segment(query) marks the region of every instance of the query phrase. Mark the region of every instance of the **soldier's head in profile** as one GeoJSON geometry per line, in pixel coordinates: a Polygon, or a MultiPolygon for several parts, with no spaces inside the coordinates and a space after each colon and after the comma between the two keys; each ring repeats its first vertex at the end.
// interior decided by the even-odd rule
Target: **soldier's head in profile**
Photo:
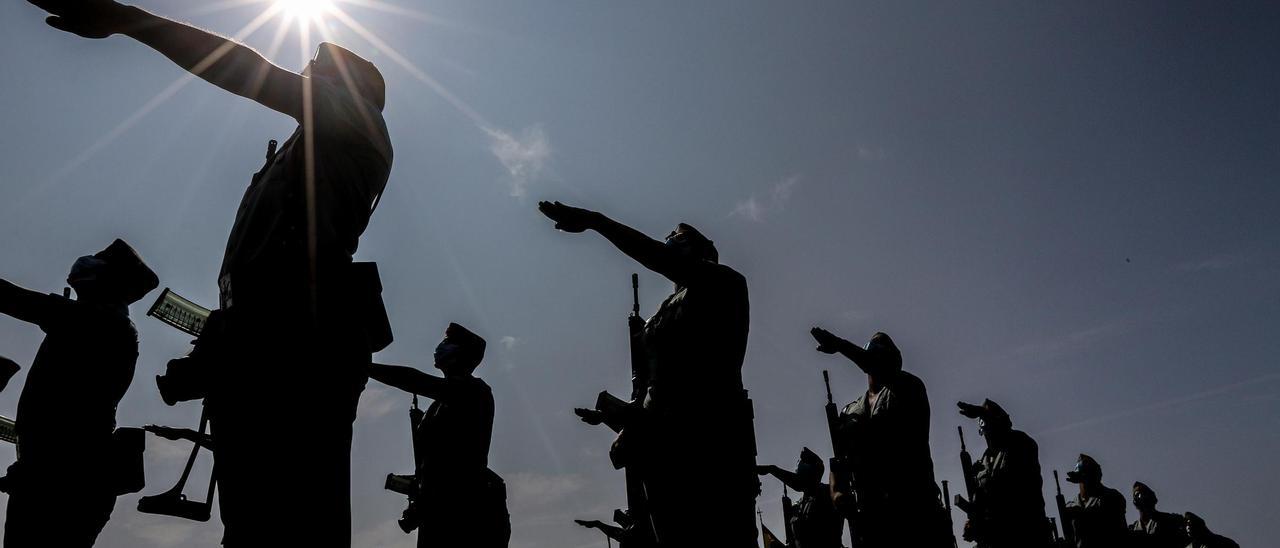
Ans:
{"type": "Polygon", "coordinates": [[[1149,511],[1154,510],[1158,500],[1156,493],[1148,486],[1141,482],[1135,482],[1132,491],[1132,500],[1134,507],[1140,511],[1149,511]]]}
{"type": "Polygon", "coordinates": [[[330,81],[335,85],[344,87],[374,104],[381,111],[385,105],[385,79],[373,63],[338,45],[328,42],[321,42],[313,58],[302,71],[302,75],[317,78],[323,78],[330,81]]]}
{"type": "Polygon", "coordinates": [[[111,245],[95,254],[80,257],[73,263],[66,281],[75,291],[79,299],[86,301],[111,303],[129,305],[139,300],[158,286],[159,281],[157,275],[146,265],[134,249],[122,240],[117,239],[111,245]]]}
{"type": "Polygon", "coordinates": [[[802,449],[796,470],[796,474],[805,485],[817,485],[821,480],[825,472],[825,468],[822,459],[813,451],[806,447],[802,449]]]}
{"type": "Polygon", "coordinates": [[[451,323],[446,330],[444,339],[437,345],[434,353],[435,367],[441,370],[447,376],[469,376],[480,363],[483,358],[486,346],[485,340],[457,323],[451,323]]]}
{"type": "Polygon", "coordinates": [[[1187,535],[1193,542],[1204,538],[1208,532],[1207,526],[1203,518],[1191,512],[1184,513],[1185,527],[1185,531],[1187,535]]]}
{"type": "Polygon", "coordinates": [[[1011,419],[1007,412],[996,402],[986,399],[981,406],[982,411],[978,418],[979,434],[988,440],[988,442],[997,443],[1004,439],[1012,429],[1011,419]]]}
{"type": "Polygon", "coordinates": [[[1097,461],[1090,456],[1085,454],[1080,454],[1074,469],[1067,472],[1067,481],[1073,483],[1089,485],[1096,485],[1101,482],[1102,474],[1101,468],[1097,461]]]}
{"type": "Polygon", "coordinates": [[[878,369],[884,369],[897,371],[902,369],[902,358],[900,350],[889,336],[882,332],[877,332],[870,339],[865,347],[866,352],[863,358],[874,362],[871,366],[878,369]]]}
{"type": "Polygon", "coordinates": [[[665,239],[665,245],[675,250],[681,255],[690,258],[718,263],[718,252],[713,242],[692,226],[681,222],[665,239]]]}

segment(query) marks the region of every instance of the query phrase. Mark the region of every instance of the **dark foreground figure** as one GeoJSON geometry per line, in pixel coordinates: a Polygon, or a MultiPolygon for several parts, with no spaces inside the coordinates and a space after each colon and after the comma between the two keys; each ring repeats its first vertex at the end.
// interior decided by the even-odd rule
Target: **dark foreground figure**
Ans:
{"type": "Polygon", "coordinates": [[[127,308],[157,286],[159,280],[128,245],[118,239],[105,250],[76,260],[66,281],[76,291],[76,298],[36,293],[0,280],[0,313],[40,326],[46,335],[35,358],[20,397],[17,410],[18,456],[5,481],[9,496],[3,543],[8,547],[91,547],[112,513],[117,495],[141,489],[140,480],[128,471],[128,442],[114,436],[117,405],[131,384],[138,354],[138,337],[127,308]]]}
{"type": "Polygon", "coordinates": [[[1048,548],[1050,535],[1042,489],[1042,478],[1036,442],[1024,432],[1012,428],[1011,418],[1003,408],[991,400],[985,400],[981,406],[958,402],[960,414],[978,420],[980,434],[987,441],[987,448],[975,466],[974,481],[976,488],[972,500],[967,501],[957,494],[955,503],[969,516],[964,528],[966,539],[974,541],[979,548],[1048,548]]]}
{"type": "Polygon", "coordinates": [[[1185,548],[1188,544],[1184,517],[1178,514],[1159,511],[1156,507],[1158,498],[1154,490],[1141,482],[1135,482],[1132,491],[1132,503],[1139,513],[1139,519],[1130,524],[1130,547],[1135,548],[1185,548]]]}
{"type": "Polygon", "coordinates": [[[408,367],[376,364],[370,366],[370,378],[396,388],[434,400],[414,432],[414,446],[421,448],[417,457],[413,502],[403,517],[409,525],[418,527],[418,547],[436,547],[506,548],[510,537],[510,521],[506,506],[505,483],[487,467],[494,414],[494,401],[490,386],[472,374],[482,360],[486,346],[483,339],[459,325],[450,324],[434,355],[435,366],[444,373],[443,379],[408,367]]]}
{"type": "Polygon", "coordinates": [[[868,390],[840,413],[839,435],[842,447],[855,448],[851,455],[843,455],[851,468],[850,477],[836,483],[855,486],[857,506],[853,509],[849,503],[850,493],[836,492],[836,505],[854,521],[854,528],[862,543],[858,548],[915,547],[951,547],[953,542],[934,475],[928,439],[930,410],[924,383],[917,377],[903,370],[901,353],[887,334],[875,333],[864,349],[819,327],[811,331],[821,353],[841,353],[868,375],[868,390]]]}
{"type": "Polygon", "coordinates": [[[1204,520],[1199,516],[1188,511],[1184,514],[1185,524],[1185,530],[1189,540],[1186,548],[1239,548],[1239,544],[1230,539],[1212,532],[1208,529],[1204,520]]]}
{"type": "MultiPolygon", "coordinates": [[[[122,33],[153,48],[183,68],[224,89],[294,118],[300,125],[285,143],[268,147],[266,164],[252,177],[235,217],[219,276],[220,309],[206,327],[191,359],[183,363],[189,381],[184,399],[205,397],[215,445],[224,545],[347,546],[350,539],[350,458],[351,426],[371,355],[382,336],[367,335],[369,294],[377,292],[376,282],[352,267],[352,255],[388,178],[393,154],[381,113],[384,100],[383,78],[371,63],[333,44],[322,43],[313,61],[299,74],[275,66],[252,49],[211,33],[108,0],[85,2],[31,0],[54,15],[48,20],[53,27],[93,39],[122,33]],[[303,411],[300,402],[315,402],[303,411]]],[[[171,369],[173,379],[185,376],[171,369]]]]}
{"type": "Polygon", "coordinates": [[[540,210],[566,232],[596,231],[631,258],[675,283],[675,290],[643,327],[643,347],[649,366],[649,381],[640,417],[626,427],[630,432],[621,460],[628,465],[641,465],[654,530],[660,547],[720,546],[729,547],[758,546],[753,506],[760,487],[755,472],[755,441],[751,405],[743,386],[741,372],[749,327],[749,303],[745,279],[736,271],[718,263],[718,254],[712,242],[689,225],[681,224],[661,243],[598,212],[542,201],[540,210]],[[714,455],[718,465],[711,475],[690,459],[698,455],[714,455]]]}
{"type": "Polygon", "coordinates": [[[834,506],[829,485],[821,481],[824,475],[824,463],[818,455],[806,447],[802,450],[795,472],[789,471],[774,465],[762,465],[757,467],[757,473],[771,475],[783,482],[787,487],[801,493],[801,497],[793,509],[786,526],[792,537],[791,548],[840,548],[843,534],[843,521],[834,506]]]}
{"type": "Polygon", "coordinates": [[[1126,504],[1123,495],[1118,491],[1102,484],[1102,470],[1098,462],[1088,455],[1080,454],[1075,469],[1067,473],[1067,482],[1079,484],[1079,491],[1076,499],[1067,503],[1068,518],[1075,533],[1077,548],[1118,548],[1127,546],[1126,504]]]}

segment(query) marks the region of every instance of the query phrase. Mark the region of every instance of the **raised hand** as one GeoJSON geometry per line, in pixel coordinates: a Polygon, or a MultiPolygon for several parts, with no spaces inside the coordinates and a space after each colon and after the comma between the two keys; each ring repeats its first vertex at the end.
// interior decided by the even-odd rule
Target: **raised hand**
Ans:
{"type": "Polygon", "coordinates": [[[961,401],[956,403],[959,409],[959,413],[964,416],[970,418],[977,418],[982,415],[983,411],[982,406],[971,404],[961,401]]]}
{"type": "Polygon", "coordinates": [[[122,31],[127,26],[128,20],[125,6],[113,0],[27,0],[52,15],[45,20],[49,25],[57,29],[87,38],[100,39],[122,31]]]}
{"type": "Polygon", "coordinates": [[[605,527],[604,523],[598,520],[583,520],[575,519],[574,522],[581,526],[588,528],[601,529],[605,527]]]}
{"type": "Polygon", "coordinates": [[[584,422],[590,425],[600,425],[604,420],[604,413],[597,410],[585,408],[575,408],[574,413],[584,422]]]}
{"type": "Polygon", "coordinates": [[[820,352],[831,354],[837,353],[846,342],[845,340],[819,327],[813,327],[810,332],[818,344],[816,349],[820,352]]]}
{"type": "Polygon", "coordinates": [[[592,227],[598,214],[590,210],[565,205],[559,202],[553,202],[541,201],[538,206],[540,212],[555,222],[555,228],[561,230],[572,233],[580,233],[592,227]]]}

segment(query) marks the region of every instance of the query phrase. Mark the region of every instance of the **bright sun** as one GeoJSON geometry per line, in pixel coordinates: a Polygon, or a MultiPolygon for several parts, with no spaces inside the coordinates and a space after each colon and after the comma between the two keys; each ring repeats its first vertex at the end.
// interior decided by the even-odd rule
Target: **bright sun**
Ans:
{"type": "Polygon", "coordinates": [[[275,0],[274,4],[281,13],[291,18],[301,21],[313,21],[318,20],[325,15],[333,12],[334,8],[332,0],[275,0]]]}

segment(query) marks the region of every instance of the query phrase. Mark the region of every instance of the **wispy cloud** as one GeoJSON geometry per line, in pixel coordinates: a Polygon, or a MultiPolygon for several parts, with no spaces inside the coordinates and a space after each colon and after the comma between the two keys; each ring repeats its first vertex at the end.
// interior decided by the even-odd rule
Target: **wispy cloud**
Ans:
{"type": "Polygon", "coordinates": [[[372,385],[367,387],[361,395],[358,405],[357,416],[363,420],[370,420],[379,418],[398,408],[406,406],[409,398],[402,393],[378,386],[372,385]]]}
{"type": "Polygon", "coordinates": [[[522,342],[522,339],[509,335],[500,338],[499,342],[506,350],[510,350],[522,342]]]}
{"type": "Polygon", "coordinates": [[[884,149],[880,147],[867,146],[863,145],[859,145],[856,150],[857,158],[863,162],[881,160],[886,157],[886,153],[884,149]]]}
{"type": "Polygon", "coordinates": [[[545,474],[522,472],[510,475],[506,479],[508,494],[512,509],[539,506],[544,507],[554,504],[580,492],[586,486],[585,479],[579,474],[545,474]]]}
{"type": "Polygon", "coordinates": [[[1228,254],[1223,254],[1196,261],[1190,261],[1181,263],[1175,266],[1175,270],[1186,272],[1199,272],[1223,270],[1237,266],[1244,262],[1244,258],[1240,255],[1228,254]]]}
{"type": "Polygon", "coordinates": [[[511,195],[520,198],[526,196],[526,187],[540,176],[550,159],[552,152],[551,144],[546,134],[540,126],[535,125],[524,129],[517,135],[504,130],[487,127],[482,128],[490,139],[490,150],[508,171],[511,179],[511,195]]]}
{"type": "Polygon", "coordinates": [[[1181,406],[1217,397],[1244,388],[1259,385],[1280,382],[1280,374],[1270,373],[1186,395],[1090,418],[1054,427],[1038,433],[1038,435],[1052,434],[1127,418],[1138,415],[1181,406]]]}
{"type": "Polygon", "coordinates": [[[793,175],[774,184],[763,198],[754,193],[746,199],[737,203],[731,212],[729,216],[742,218],[754,222],[761,222],[769,215],[784,208],[789,201],[794,191],[801,179],[799,175],[793,175]]]}

